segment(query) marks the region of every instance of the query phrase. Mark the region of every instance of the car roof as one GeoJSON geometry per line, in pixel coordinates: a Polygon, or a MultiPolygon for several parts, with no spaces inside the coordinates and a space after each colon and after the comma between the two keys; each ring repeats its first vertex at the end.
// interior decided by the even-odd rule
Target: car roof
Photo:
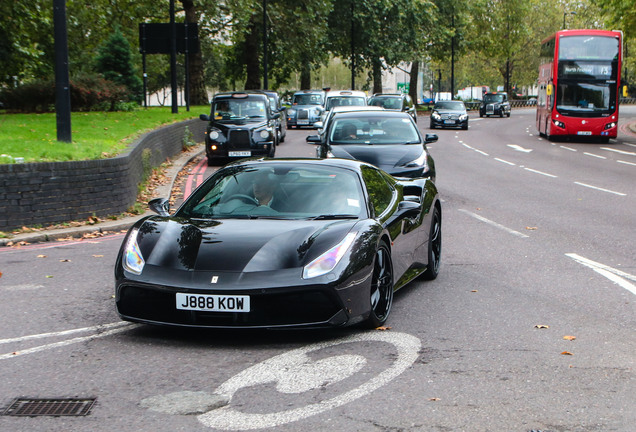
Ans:
{"type": "Polygon", "coordinates": [[[316,94],[325,93],[325,91],[321,90],[299,90],[294,93],[294,95],[301,94],[316,94]]]}
{"type": "Polygon", "coordinates": [[[264,158],[253,158],[243,159],[229,164],[226,166],[249,165],[266,165],[270,166],[283,165],[288,165],[292,163],[295,165],[314,165],[330,167],[335,167],[353,170],[359,172],[361,166],[374,166],[370,164],[359,160],[353,159],[326,158],[322,159],[314,158],[264,158]]]}
{"type": "Polygon", "coordinates": [[[219,93],[214,96],[213,100],[220,99],[239,99],[260,98],[264,98],[267,100],[269,100],[267,95],[265,93],[258,91],[246,91],[242,92],[233,92],[219,93]]]}
{"type": "Polygon", "coordinates": [[[373,97],[401,97],[401,98],[405,97],[405,94],[399,93],[377,93],[372,96],[373,97]]]}
{"type": "MultiPolygon", "coordinates": [[[[400,111],[386,110],[381,108],[378,110],[369,110],[373,112],[373,116],[378,116],[390,118],[404,118],[413,119],[408,113],[400,111]]],[[[354,118],[358,117],[362,115],[368,115],[367,110],[356,110],[354,111],[334,112],[333,117],[344,118],[354,118]]]]}
{"type": "Polygon", "coordinates": [[[385,109],[381,107],[377,106],[340,106],[332,108],[332,112],[335,113],[357,111],[385,111],[385,109]]]}
{"type": "Polygon", "coordinates": [[[363,91],[355,90],[332,90],[327,93],[327,98],[337,96],[345,96],[366,97],[366,95],[363,91]]]}

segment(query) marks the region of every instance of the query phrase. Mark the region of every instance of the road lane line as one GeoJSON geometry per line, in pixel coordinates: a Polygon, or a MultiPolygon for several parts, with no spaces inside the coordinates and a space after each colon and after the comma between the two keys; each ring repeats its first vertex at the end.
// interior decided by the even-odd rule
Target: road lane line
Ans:
{"type": "Polygon", "coordinates": [[[19,357],[19,356],[31,354],[47,350],[61,347],[83,342],[86,342],[91,340],[108,336],[126,331],[135,327],[140,326],[139,324],[133,324],[127,323],[127,326],[116,328],[106,331],[82,337],[78,337],[64,341],[33,347],[28,349],[20,350],[0,355],[0,360],[19,357]]]}
{"type": "Polygon", "coordinates": [[[634,152],[629,152],[621,150],[610,148],[603,147],[600,149],[604,150],[621,154],[633,156],[636,156],[636,153],[634,152]]]}
{"type": "Polygon", "coordinates": [[[459,211],[488,224],[518,237],[523,238],[529,238],[529,236],[516,231],[506,227],[488,219],[476,214],[464,209],[459,209],[459,211]]]}
{"type": "Polygon", "coordinates": [[[495,160],[512,166],[516,166],[516,164],[505,160],[504,159],[496,158],[495,159],[495,160]]]}
{"type": "Polygon", "coordinates": [[[540,171],[525,167],[524,168],[525,170],[538,174],[553,178],[557,178],[557,176],[540,171]]]}
{"type": "Polygon", "coordinates": [[[574,253],[566,253],[565,255],[579,263],[588,267],[627,290],[636,296],[636,286],[625,280],[626,279],[636,282],[636,276],[594,261],[588,259],[574,253]]]}
{"type": "Polygon", "coordinates": [[[65,336],[77,333],[81,333],[85,332],[94,331],[99,332],[107,329],[119,327],[129,325],[129,323],[121,321],[123,322],[118,322],[88,327],[74,329],[56,332],[52,332],[39,334],[29,335],[20,337],[5,339],[0,339],[0,344],[10,343],[17,342],[21,342],[29,340],[53,337],[65,336]]]}
{"type": "Polygon", "coordinates": [[[621,196],[626,196],[627,194],[602,188],[587,184],[579,182],[574,182],[575,184],[596,190],[614,194],[621,196]]]}
{"type": "Polygon", "coordinates": [[[601,159],[607,159],[607,157],[602,156],[586,152],[585,152],[582,154],[589,156],[601,159]]]}
{"type": "Polygon", "coordinates": [[[560,148],[574,152],[577,152],[577,150],[569,147],[564,146],[560,146],[560,148]]]}
{"type": "Polygon", "coordinates": [[[625,164],[629,165],[636,166],[636,163],[626,161],[618,160],[616,161],[619,163],[625,164]]]}

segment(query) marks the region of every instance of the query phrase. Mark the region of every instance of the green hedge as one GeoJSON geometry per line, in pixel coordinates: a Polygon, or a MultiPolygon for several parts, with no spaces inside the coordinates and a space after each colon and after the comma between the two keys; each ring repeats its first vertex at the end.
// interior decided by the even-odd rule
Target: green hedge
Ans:
{"type": "MultiPolygon", "coordinates": [[[[135,103],[131,103],[126,86],[119,85],[98,76],[84,76],[70,80],[71,111],[106,111],[129,110],[134,106],[139,106],[135,103]]],[[[55,82],[52,80],[29,82],[14,88],[7,88],[0,90],[0,99],[5,109],[11,112],[21,112],[25,113],[40,112],[55,112],[55,82]]]]}

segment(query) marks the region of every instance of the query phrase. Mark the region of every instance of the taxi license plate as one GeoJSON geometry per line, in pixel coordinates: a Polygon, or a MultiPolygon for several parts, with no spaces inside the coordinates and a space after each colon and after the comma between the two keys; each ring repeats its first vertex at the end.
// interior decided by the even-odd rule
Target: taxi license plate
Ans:
{"type": "Polygon", "coordinates": [[[176,293],[176,308],[180,310],[208,311],[211,312],[250,312],[250,296],[230,295],[226,296],[222,295],[206,295],[196,294],[176,293]]]}
{"type": "Polygon", "coordinates": [[[251,151],[230,151],[229,154],[230,157],[250,157],[251,155],[251,151]]]}
{"type": "Polygon", "coordinates": [[[300,125],[308,125],[309,123],[309,121],[307,120],[301,120],[297,121],[297,124],[300,125]]]}

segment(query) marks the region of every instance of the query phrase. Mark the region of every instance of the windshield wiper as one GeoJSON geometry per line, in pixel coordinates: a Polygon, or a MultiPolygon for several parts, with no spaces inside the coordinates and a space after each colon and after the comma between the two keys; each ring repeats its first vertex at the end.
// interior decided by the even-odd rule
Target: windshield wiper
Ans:
{"type": "Polygon", "coordinates": [[[324,214],[322,215],[321,215],[309,218],[311,220],[322,220],[341,219],[358,219],[358,215],[348,214],[324,214]]]}

